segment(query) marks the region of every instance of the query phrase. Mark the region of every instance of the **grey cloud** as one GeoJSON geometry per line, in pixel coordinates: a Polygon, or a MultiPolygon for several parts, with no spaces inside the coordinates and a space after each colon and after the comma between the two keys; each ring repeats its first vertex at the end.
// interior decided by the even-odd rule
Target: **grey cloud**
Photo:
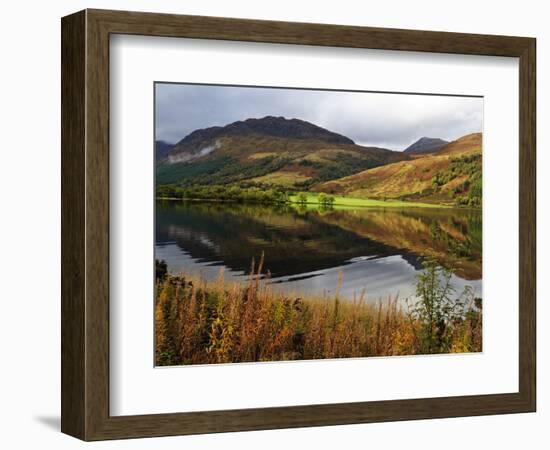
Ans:
{"type": "Polygon", "coordinates": [[[436,137],[452,140],[466,134],[482,130],[483,102],[482,98],[420,95],[307,90],[175,84],[156,84],[156,138],[175,143],[196,129],[217,125],[222,126],[235,121],[253,117],[257,118],[271,115],[306,120],[350,138],[360,144],[402,150],[422,136],[436,137]]]}

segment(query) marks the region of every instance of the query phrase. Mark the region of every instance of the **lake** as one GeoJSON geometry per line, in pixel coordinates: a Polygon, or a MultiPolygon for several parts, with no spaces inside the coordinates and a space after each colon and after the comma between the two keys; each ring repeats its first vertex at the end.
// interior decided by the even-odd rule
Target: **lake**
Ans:
{"type": "Polygon", "coordinates": [[[417,272],[422,269],[422,258],[429,256],[435,258],[441,266],[454,269],[452,283],[459,293],[465,286],[471,286],[478,297],[482,297],[482,213],[476,210],[429,208],[356,208],[323,210],[290,206],[271,206],[251,204],[187,201],[156,201],[155,258],[166,261],[170,272],[199,274],[208,280],[215,279],[223,266],[226,280],[245,281],[253,259],[258,262],[264,254],[264,271],[271,275],[265,281],[286,292],[323,295],[335,294],[340,276],[342,280],[340,295],[349,299],[358,298],[364,290],[366,300],[375,301],[397,296],[401,299],[414,297],[417,272]]]}

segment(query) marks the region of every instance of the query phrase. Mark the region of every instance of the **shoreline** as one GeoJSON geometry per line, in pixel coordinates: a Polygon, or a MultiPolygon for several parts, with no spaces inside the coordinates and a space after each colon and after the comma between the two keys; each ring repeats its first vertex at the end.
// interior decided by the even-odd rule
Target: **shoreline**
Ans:
{"type": "MultiPolygon", "coordinates": [[[[209,281],[183,273],[179,275],[164,274],[156,281],[155,304],[155,362],[160,366],[224,363],[321,359],[405,355],[480,352],[482,347],[482,310],[470,302],[465,303],[459,312],[445,314],[443,326],[422,313],[422,302],[418,301],[413,307],[399,305],[396,297],[374,303],[366,302],[363,295],[351,303],[340,298],[338,285],[335,293],[327,297],[301,296],[283,294],[260,282],[262,259],[244,285],[227,281],[222,270],[216,280],[209,281]]],[[[438,308],[445,308],[450,299],[437,297],[435,301],[438,308]]]]}
{"type": "Polygon", "coordinates": [[[288,202],[260,202],[223,199],[209,198],[165,197],[155,197],[155,201],[178,201],[222,203],[231,203],[277,205],[299,206],[316,205],[318,209],[326,208],[327,210],[341,208],[339,209],[368,208],[415,208],[438,209],[453,209],[481,211],[481,208],[462,207],[457,205],[453,205],[433,204],[417,202],[408,202],[396,200],[394,201],[388,201],[369,199],[361,199],[349,198],[352,203],[335,202],[330,206],[324,206],[317,202],[308,201],[306,202],[299,202],[291,200],[288,202]],[[359,203],[364,201],[364,204],[359,203]]]}

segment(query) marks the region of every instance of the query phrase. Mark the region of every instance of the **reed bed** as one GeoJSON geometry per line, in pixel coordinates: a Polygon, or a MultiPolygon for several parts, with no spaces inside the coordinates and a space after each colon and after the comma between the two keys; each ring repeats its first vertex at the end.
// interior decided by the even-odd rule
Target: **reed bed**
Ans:
{"type": "Polygon", "coordinates": [[[253,262],[247,283],[227,282],[221,269],[217,280],[212,282],[186,274],[157,276],[155,307],[156,349],[156,366],[200,364],[319,359],[481,351],[481,310],[469,304],[461,316],[443,324],[445,339],[433,340],[426,346],[426,330],[441,334],[442,324],[426,324],[425,319],[394,298],[374,303],[366,301],[364,292],[352,300],[340,298],[338,288],[334,297],[288,295],[276,289],[262,278],[262,261],[255,267],[253,262]]]}

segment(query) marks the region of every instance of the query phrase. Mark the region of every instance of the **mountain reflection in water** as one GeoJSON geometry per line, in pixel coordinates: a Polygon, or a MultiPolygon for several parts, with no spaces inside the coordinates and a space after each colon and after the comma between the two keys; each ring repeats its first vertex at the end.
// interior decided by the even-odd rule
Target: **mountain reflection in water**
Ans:
{"type": "Polygon", "coordinates": [[[398,295],[402,299],[415,295],[415,275],[422,267],[422,257],[433,256],[441,265],[455,270],[452,282],[458,292],[468,285],[474,288],[477,296],[481,296],[481,275],[482,225],[480,211],[453,209],[388,208],[384,209],[365,208],[323,211],[313,210],[301,211],[289,206],[271,206],[231,203],[158,201],[156,205],[156,258],[166,260],[170,272],[199,273],[207,279],[215,279],[223,266],[227,280],[245,280],[253,259],[258,262],[264,254],[264,272],[270,271],[269,282],[288,292],[334,295],[340,272],[342,277],[341,295],[349,299],[358,298],[364,290],[368,300],[386,299],[398,295]]]}

